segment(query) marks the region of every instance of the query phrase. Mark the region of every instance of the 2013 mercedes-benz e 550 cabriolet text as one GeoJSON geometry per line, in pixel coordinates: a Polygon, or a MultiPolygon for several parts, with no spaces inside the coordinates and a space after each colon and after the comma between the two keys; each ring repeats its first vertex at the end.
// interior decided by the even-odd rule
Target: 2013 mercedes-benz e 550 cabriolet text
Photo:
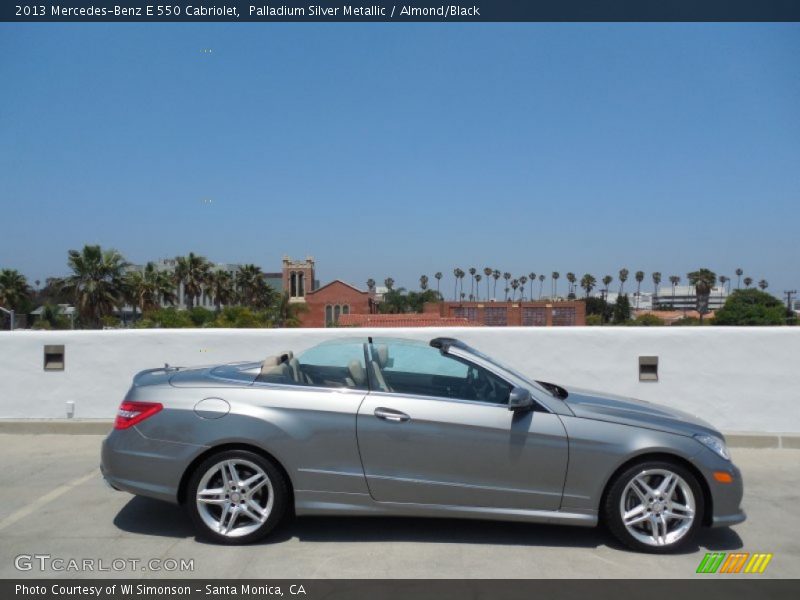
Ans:
{"type": "Polygon", "coordinates": [[[594,526],[602,521],[621,542],[636,550],[666,553],[691,540],[701,526],[729,526],[743,521],[741,473],[732,463],[721,433],[690,415],[641,401],[602,395],[533,380],[453,338],[437,338],[427,343],[405,339],[343,338],[317,345],[296,356],[289,350],[261,361],[197,368],[163,368],[139,372],[119,409],[114,429],[102,444],[102,472],[113,488],[184,505],[201,536],[222,543],[248,543],[264,537],[289,514],[393,515],[493,519],[594,526]]]}

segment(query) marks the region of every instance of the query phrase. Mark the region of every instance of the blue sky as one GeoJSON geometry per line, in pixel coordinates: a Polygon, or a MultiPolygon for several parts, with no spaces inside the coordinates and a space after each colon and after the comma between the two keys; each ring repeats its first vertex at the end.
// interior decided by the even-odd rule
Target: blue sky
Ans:
{"type": "Polygon", "coordinates": [[[252,262],[276,271],[283,255],[315,255],[322,282],[338,277],[360,285],[369,277],[416,287],[419,274],[491,266],[518,275],[553,271],[615,275],[621,267],[682,275],[703,265],[730,276],[738,265],[756,279],[768,278],[771,292],[800,287],[798,232],[800,212],[800,26],[793,24],[287,24],[0,25],[0,222],[0,267],[18,268],[32,280],[65,273],[67,250],[90,242],[115,247],[134,263],[196,251],[218,262],[252,262]]]}

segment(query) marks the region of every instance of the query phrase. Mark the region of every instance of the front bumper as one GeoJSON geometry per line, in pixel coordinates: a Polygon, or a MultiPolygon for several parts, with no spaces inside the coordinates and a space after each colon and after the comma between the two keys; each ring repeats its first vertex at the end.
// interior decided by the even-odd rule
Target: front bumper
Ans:
{"type": "Polygon", "coordinates": [[[707,452],[713,457],[705,460],[702,469],[709,488],[711,499],[711,518],[707,523],[712,527],[724,527],[734,525],[745,521],[746,515],[741,506],[743,495],[743,480],[741,472],[734,464],[718,457],[710,451],[707,452]],[[730,474],[732,479],[731,483],[721,483],[714,478],[714,472],[722,471],[730,474]]]}

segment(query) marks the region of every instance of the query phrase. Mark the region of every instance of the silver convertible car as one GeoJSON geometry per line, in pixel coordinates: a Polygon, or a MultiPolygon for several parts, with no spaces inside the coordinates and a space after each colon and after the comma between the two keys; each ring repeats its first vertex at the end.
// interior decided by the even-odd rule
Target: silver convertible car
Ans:
{"type": "Polygon", "coordinates": [[[261,361],[196,368],[165,367],[137,373],[102,449],[102,473],[113,488],[184,505],[201,536],[222,543],[248,543],[264,537],[289,515],[390,515],[492,519],[593,526],[602,521],[619,540],[634,550],[668,552],[689,541],[702,526],[729,526],[743,521],[741,473],[732,463],[722,435],[711,426],[687,414],[644,402],[586,392],[530,379],[457,340],[439,337],[427,343],[407,339],[343,338],[316,346],[296,356],[289,350],[261,361]]]}

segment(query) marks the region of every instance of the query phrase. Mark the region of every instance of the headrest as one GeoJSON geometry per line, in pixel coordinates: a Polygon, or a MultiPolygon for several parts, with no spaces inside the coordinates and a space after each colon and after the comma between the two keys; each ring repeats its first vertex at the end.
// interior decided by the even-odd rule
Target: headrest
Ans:
{"type": "Polygon", "coordinates": [[[375,347],[375,357],[380,367],[382,368],[387,366],[389,358],[388,349],[388,345],[379,345],[375,347]]]}
{"type": "Polygon", "coordinates": [[[282,361],[280,356],[276,355],[277,356],[269,356],[265,358],[262,362],[262,371],[267,368],[279,365],[282,361]]]}
{"type": "Polygon", "coordinates": [[[358,359],[353,359],[349,362],[348,367],[351,377],[357,386],[361,386],[365,384],[367,377],[366,371],[358,359]]]}

